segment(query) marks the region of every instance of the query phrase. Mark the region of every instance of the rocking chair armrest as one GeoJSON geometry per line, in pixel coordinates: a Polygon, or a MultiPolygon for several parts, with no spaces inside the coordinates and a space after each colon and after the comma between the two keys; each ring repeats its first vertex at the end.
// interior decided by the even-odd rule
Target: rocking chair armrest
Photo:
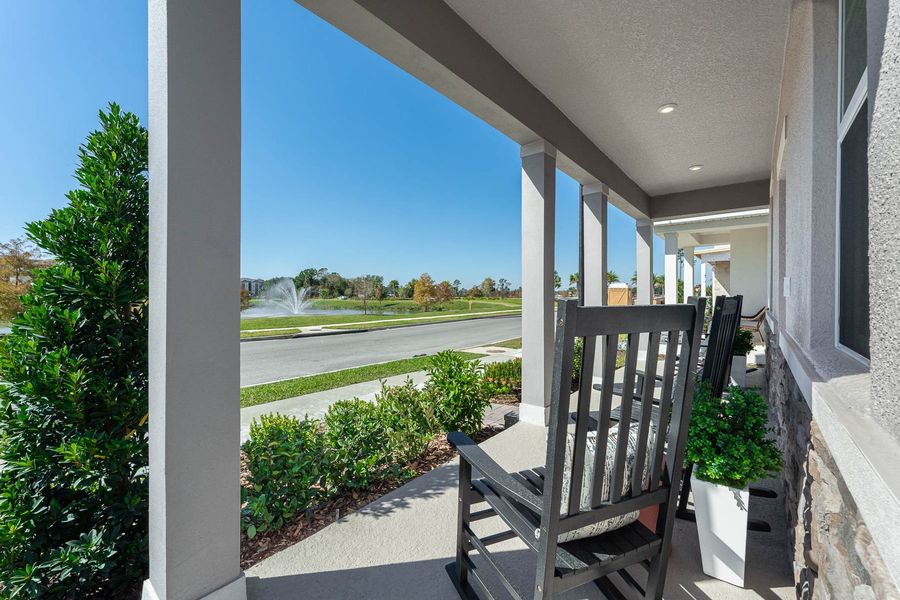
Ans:
{"type": "Polygon", "coordinates": [[[478,470],[491,486],[506,495],[511,499],[524,505],[540,515],[542,507],[540,498],[498,464],[472,440],[464,434],[459,432],[450,432],[447,437],[449,443],[459,451],[460,459],[465,461],[478,470]]]}

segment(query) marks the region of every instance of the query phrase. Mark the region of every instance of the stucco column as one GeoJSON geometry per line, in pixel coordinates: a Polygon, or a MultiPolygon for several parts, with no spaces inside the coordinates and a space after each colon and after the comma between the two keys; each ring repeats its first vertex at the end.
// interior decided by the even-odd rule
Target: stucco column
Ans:
{"type": "Polygon", "coordinates": [[[241,9],[239,0],[149,0],[149,33],[150,317],[149,344],[149,545],[150,577],[143,586],[143,600],[246,600],[246,588],[239,562],[239,308],[237,300],[240,252],[241,90],[241,9]]]}
{"type": "Polygon", "coordinates": [[[677,299],[677,233],[665,233],[665,250],[664,265],[665,285],[664,287],[666,304],[675,304],[677,299]]]}
{"type": "Polygon", "coordinates": [[[639,305],[647,305],[652,304],[653,298],[653,226],[651,220],[636,220],[636,294],[635,303],[639,305]]]}
{"type": "MultiPolygon", "coordinates": [[[[602,184],[597,183],[582,186],[583,220],[584,260],[583,276],[584,304],[588,306],[597,306],[606,305],[608,284],[607,275],[607,244],[608,228],[607,224],[608,204],[607,188],[602,184]]],[[[595,382],[601,382],[603,345],[597,344],[593,372],[595,382]]]]}
{"type": "Polygon", "coordinates": [[[707,263],[701,260],[700,263],[700,287],[701,285],[700,296],[703,297],[707,297],[707,283],[707,263]]]}
{"type": "Polygon", "coordinates": [[[543,425],[547,423],[553,356],[554,328],[554,290],[555,190],[556,148],[546,142],[540,141],[521,147],[522,173],[522,400],[520,407],[520,417],[523,421],[543,425]]]}
{"type": "Polygon", "coordinates": [[[684,287],[683,302],[687,302],[688,298],[693,295],[694,283],[694,246],[689,246],[684,248],[684,272],[683,270],[684,287]]]}

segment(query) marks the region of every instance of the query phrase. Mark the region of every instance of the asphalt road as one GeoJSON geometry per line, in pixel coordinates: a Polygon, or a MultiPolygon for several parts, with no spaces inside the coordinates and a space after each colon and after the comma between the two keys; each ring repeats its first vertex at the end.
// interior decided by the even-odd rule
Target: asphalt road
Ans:
{"type": "Polygon", "coordinates": [[[295,377],[412,357],[421,354],[431,354],[448,348],[459,349],[521,337],[521,317],[513,316],[413,326],[350,334],[263,341],[241,342],[241,385],[246,386],[295,377]]]}

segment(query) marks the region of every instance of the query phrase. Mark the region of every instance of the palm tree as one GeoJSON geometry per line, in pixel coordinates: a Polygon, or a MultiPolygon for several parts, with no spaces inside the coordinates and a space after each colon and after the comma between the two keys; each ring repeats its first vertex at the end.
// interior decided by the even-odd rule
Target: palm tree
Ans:
{"type": "Polygon", "coordinates": [[[607,272],[607,283],[616,283],[620,281],[618,274],[614,271],[610,270],[608,271],[607,272]]]}

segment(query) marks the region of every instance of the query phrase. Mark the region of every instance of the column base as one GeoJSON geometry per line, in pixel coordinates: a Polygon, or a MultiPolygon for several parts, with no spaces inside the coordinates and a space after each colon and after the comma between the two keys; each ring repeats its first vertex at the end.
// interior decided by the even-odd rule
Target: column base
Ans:
{"type": "MultiPolygon", "coordinates": [[[[226,585],[203,596],[191,600],[247,600],[246,580],[245,575],[242,571],[239,577],[226,585]]],[[[156,592],[150,579],[144,581],[142,592],[141,600],[162,600],[156,592]]]]}
{"type": "Polygon", "coordinates": [[[547,426],[549,419],[549,406],[539,406],[522,402],[519,406],[519,420],[526,423],[543,426],[547,426]]]}

